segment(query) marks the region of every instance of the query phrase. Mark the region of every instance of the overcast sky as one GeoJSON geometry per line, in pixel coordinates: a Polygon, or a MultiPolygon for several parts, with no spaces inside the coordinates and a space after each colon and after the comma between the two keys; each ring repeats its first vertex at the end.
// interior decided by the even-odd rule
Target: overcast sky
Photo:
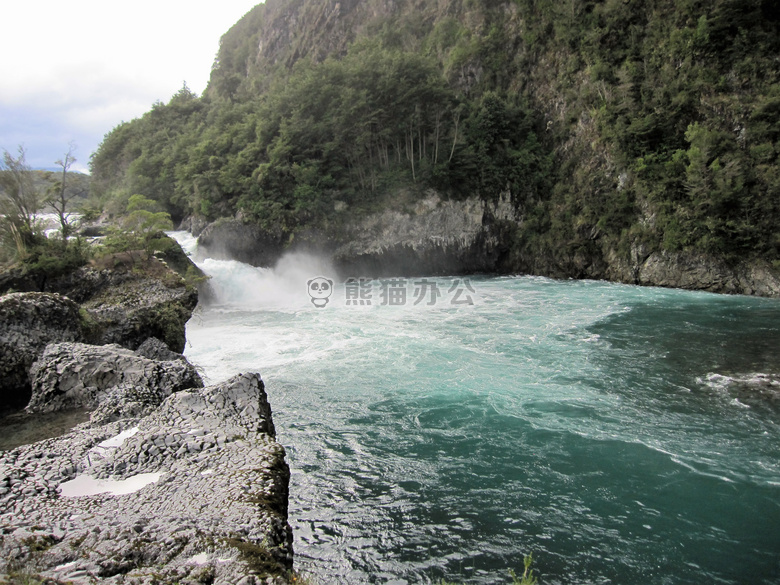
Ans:
{"type": "Polygon", "coordinates": [[[185,83],[199,96],[205,89],[221,36],[260,0],[222,0],[197,4],[189,0],[137,0],[121,3],[104,0],[31,0],[26,2],[6,2],[2,9],[0,32],[0,152],[5,149],[15,154],[19,145],[25,146],[28,164],[34,168],[52,167],[67,152],[70,141],[75,144],[76,170],[86,171],[90,156],[108,132],[120,123],[141,116],[157,101],[167,102],[185,83]]]}

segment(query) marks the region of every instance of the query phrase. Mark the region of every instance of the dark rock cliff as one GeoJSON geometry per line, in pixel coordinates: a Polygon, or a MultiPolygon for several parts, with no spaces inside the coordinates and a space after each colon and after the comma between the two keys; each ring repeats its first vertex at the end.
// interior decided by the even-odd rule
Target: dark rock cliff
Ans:
{"type": "Polygon", "coordinates": [[[199,234],[198,241],[199,247],[211,257],[219,259],[234,259],[257,266],[264,266],[273,265],[283,251],[283,244],[280,234],[273,234],[251,223],[247,223],[237,219],[221,219],[206,226],[199,234]]]}
{"type": "MultiPolygon", "coordinates": [[[[750,258],[731,265],[722,259],[699,253],[648,251],[637,245],[624,254],[619,252],[607,242],[594,238],[592,245],[568,256],[543,251],[533,254],[513,246],[513,235],[522,226],[524,218],[508,195],[490,203],[476,197],[458,201],[443,200],[434,191],[408,211],[387,210],[356,219],[336,232],[309,235],[310,240],[320,244],[298,243],[330,256],[342,277],[355,276],[371,277],[469,274],[474,273],[529,274],[559,278],[592,278],[648,286],[657,286],[722,293],[780,297],[780,272],[764,260],[750,258]]],[[[219,250],[223,257],[238,259],[257,266],[273,266],[283,252],[283,246],[258,227],[238,220],[223,221],[203,231],[209,235],[205,241],[208,252],[219,250]]]]}

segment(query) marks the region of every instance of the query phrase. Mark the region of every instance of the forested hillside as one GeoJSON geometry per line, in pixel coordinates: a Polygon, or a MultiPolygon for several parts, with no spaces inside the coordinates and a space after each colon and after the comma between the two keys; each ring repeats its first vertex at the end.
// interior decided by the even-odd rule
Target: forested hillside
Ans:
{"type": "Polygon", "coordinates": [[[565,266],[566,258],[658,250],[704,253],[729,260],[760,256],[780,267],[780,7],[772,0],[341,0],[269,0],[253,9],[223,37],[207,91],[199,98],[186,88],[139,119],[120,125],[108,134],[91,162],[94,189],[107,206],[121,206],[136,193],[160,201],[176,220],[195,214],[210,219],[238,215],[290,241],[302,230],[338,234],[343,225],[364,214],[387,208],[404,209],[431,188],[445,199],[480,198],[493,201],[509,193],[520,220],[502,230],[507,257],[546,254],[565,266]]]}

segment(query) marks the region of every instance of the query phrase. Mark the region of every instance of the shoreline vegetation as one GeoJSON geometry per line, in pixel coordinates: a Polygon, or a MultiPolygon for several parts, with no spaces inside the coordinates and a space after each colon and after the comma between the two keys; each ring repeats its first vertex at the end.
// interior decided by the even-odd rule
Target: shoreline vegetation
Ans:
{"type": "Polygon", "coordinates": [[[200,97],[186,87],[136,120],[122,124],[108,134],[91,161],[94,195],[106,208],[121,207],[136,192],[156,201],[177,222],[237,221],[256,233],[254,246],[280,250],[307,248],[341,252],[383,218],[424,217],[452,207],[484,207],[475,249],[461,251],[449,244],[462,234],[445,226],[431,226],[426,241],[369,241],[345,260],[396,270],[424,268],[597,279],[775,296],[780,289],[780,246],[775,227],[780,219],[778,176],[780,81],[773,59],[780,49],[780,13],[765,0],[667,3],[496,1],[448,0],[444,3],[294,2],[281,0],[258,5],[223,36],[208,88],[200,97]],[[435,259],[435,242],[442,242],[445,259],[435,259]],[[433,198],[437,206],[420,214],[433,198]],[[684,271],[690,279],[673,278],[684,271]]]}

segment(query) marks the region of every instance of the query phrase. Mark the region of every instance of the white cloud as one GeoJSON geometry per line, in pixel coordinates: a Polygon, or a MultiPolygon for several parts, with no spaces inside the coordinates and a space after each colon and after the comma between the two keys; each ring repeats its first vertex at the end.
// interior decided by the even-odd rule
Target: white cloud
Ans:
{"type": "Polygon", "coordinates": [[[27,147],[28,161],[32,166],[50,166],[66,149],[70,139],[80,144],[78,157],[84,165],[105,134],[118,124],[142,115],[157,101],[166,102],[186,82],[193,91],[200,94],[205,89],[221,36],[258,2],[254,0],[225,0],[204,6],[181,0],[137,0],[130,5],[91,0],[76,0],[71,2],[17,2],[4,7],[0,38],[0,80],[0,147],[14,152],[21,142],[27,147]]]}

